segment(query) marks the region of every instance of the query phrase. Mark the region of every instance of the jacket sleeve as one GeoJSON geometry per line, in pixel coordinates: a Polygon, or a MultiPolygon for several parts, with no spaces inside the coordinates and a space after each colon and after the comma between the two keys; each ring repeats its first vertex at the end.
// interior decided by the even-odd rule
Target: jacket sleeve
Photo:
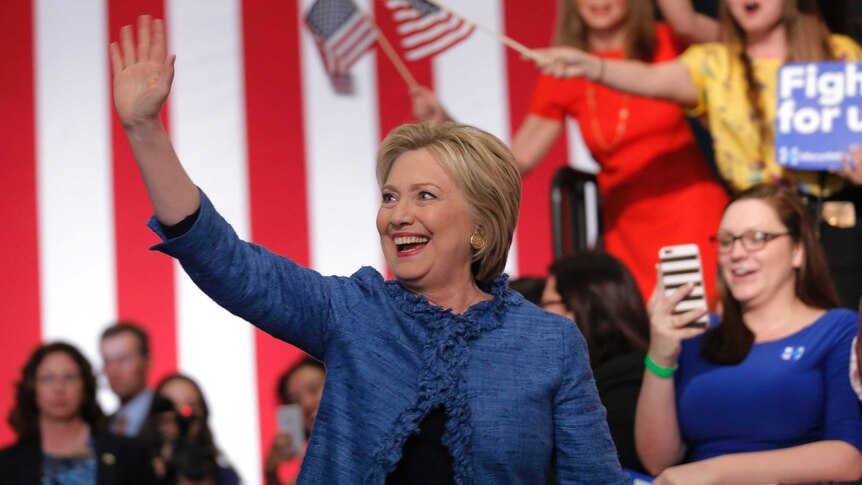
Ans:
{"type": "Polygon", "coordinates": [[[147,225],[164,241],[151,248],[176,258],[196,285],[219,305],[275,337],[290,343],[319,359],[323,358],[333,307],[333,296],[340,285],[350,284],[347,278],[325,277],[314,271],[300,266],[288,258],[276,255],[258,245],[241,240],[230,225],[219,215],[206,195],[202,193],[200,213],[193,226],[185,233],[173,239],[167,238],[154,216],[147,225]]]}
{"type": "Polygon", "coordinates": [[[606,423],[606,412],[600,401],[587,357],[586,345],[576,326],[572,324],[563,335],[564,368],[562,380],[554,400],[555,456],[557,484],[600,484],[620,485],[629,484],[631,480],[622,472],[617,454],[606,423]]]}

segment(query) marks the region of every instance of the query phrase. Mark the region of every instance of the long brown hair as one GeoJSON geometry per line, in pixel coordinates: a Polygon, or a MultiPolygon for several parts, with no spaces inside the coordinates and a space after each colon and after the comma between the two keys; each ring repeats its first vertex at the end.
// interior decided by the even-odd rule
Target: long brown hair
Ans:
{"type": "MultiPolygon", "coordinates": [[[[802,265],[796,270],[795,289],[795,296],[808,306],[824,309],[830,309],[840,306],[838,295],[829,273],[824,253],[817,237],[811,215],[800,199],[791,189],[782,186],[762,184],[752,187],[735,195],[728,203],[727,207],[740,200],[760,200],[773,208],[794,242],[801,245],[804,255],[802,265]]],[[[746,358],[754,341],[754,335],[744,323],[741,304],[734,298],[721,271],[718,271],[718,290],[723,309],[720,325],[705,333],[702,354],[707,360],[720,364],[737,364],[746,358]]]]}
{"type": "Polygon", "coordinates": [[[21,372],[20,378],[15,387],[16,393],[14,406],[8,416],[8,422],[18,437],[19,441],[39,433],[39,411],[36,399],[36,374],[40,365],[49,355],[56,353],[63,353],[67,355],[75,362],[83,384],[83,395],[79,413],[83,421],[87,423],[94,433],[101,431],[105,424],[105,416],[96,399],[97,384],[90,363],[76,347],[64,342],[57,342],[41,345],[31,354],[21,372]]]}
{"type": "Polygon", "coordinates": [[[555,278],[557,291],[561,296],[563,305],[573,313],[575,320],[587,343],[591,364],[593,368],[612,358],[639,350],[645,351],[649,344],[649,319],[646,308],[635,280],[624,264],[612,256],[598,252],[586,252],[558,260],[549,267],[555,278]]]}
{"type": "MultiPolygon", "coordinates": [[[[816,0],[783,0],[783,10],[780,22],[785,26],[788,55],[784,62],[822,61],[835,60],[835,55],[831,47],[829,33],[820,11],[816,0]]],[[[733,16],[727,3],[723,1],[720,6],[719,15],[722,41],[730,47],[731,55],[738,57],[742,65],[747,99],[752,111],[752,121],[757,128],[761,142],[761,148],[770,143],[769,129],[751,59],[746,48],[748,44],[745,32],[733,16]]]]}
{"type": "MultiPolygon", "coordinates": [[[[623,27],[625,34],[624,57],[649,62],[654,58],[657,42],[655,28],[655,9],[652,0],[627,0],[627,12],[623,27]]],[[[582,50],[589,50],[588,41],[588,28],[585,24],[579,12],[574,0],[560,0],[558,10],[557,25],[555,33],[554,44],[575,47],[582,50]]]]}

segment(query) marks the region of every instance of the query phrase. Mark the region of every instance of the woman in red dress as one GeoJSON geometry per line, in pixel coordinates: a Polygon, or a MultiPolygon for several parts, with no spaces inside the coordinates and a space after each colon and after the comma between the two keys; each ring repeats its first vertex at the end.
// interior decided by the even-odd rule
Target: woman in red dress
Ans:
{"type": "MultiPolygon", "coordinates": [[[[675,104],[620,93],[585,79],[558,79],[543,74],[537,82],[528,114],[514,136],[511,147],[524,174],[540,162],[564,130],[565,117],[570,116],[578,122],[586,145],[601,168],[598,178],[605,249],[625,263],[633,273],[643,295],[648,296],[655,286],[659,248],[666,245],[696,243],[701,249],[708,295],[713,295],[716,258],[708,239],[718,225],[727,196],[715,178],[698,147],[683,113],[675,104]]],[[[556,44],[578,47],[608,59],[633,59],[660,63],[675,58],[684,46],[673,35],[667,26],[655,23],[653,2],[638,0],[560,0],[556,44]]],[[[413,92],[415,117],[427,121],[440,121],[449,118],[441,104],[429,90],[420,88],[413,92]]]]}

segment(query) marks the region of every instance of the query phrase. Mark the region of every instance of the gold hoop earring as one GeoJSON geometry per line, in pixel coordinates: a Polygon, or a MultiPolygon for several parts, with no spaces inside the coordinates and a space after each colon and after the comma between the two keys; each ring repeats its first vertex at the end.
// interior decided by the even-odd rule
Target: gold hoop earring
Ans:
{"type": "Polygon", "coordinates": [[[483,234],[477,229],[470,237],[470,244],[473,249],[478,251],[484,248],[486,243],[486,240],[483,234]]]}

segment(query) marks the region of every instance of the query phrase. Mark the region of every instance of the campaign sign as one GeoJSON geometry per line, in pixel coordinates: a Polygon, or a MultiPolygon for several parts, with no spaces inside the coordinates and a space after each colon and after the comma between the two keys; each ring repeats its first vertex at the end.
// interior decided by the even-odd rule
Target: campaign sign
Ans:
{"type": "Polygon", "coordinates": [[[778,163],[785,167],[800,170],[825,170],[840,168],[851,144],[862,144],[862,68],[862,63],[832,62],[788,63],[781,67],[778,74],[776,115],[775,124],[775,146],[778,163]]]}

